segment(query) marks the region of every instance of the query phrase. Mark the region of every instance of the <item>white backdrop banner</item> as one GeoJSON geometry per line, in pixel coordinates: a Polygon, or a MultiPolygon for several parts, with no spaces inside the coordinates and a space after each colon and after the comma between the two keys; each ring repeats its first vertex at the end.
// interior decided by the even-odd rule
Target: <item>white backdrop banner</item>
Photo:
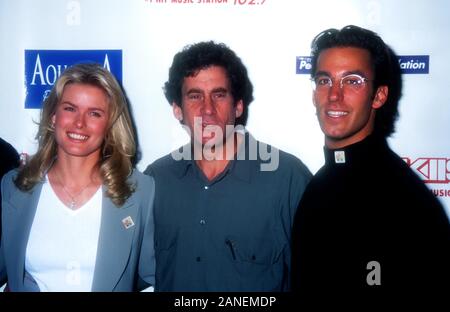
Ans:
{"type": "Polygon", "coordinates": [[[379,34],[399,54],[404,76],[404,87],[396,133],[389,141],[391,146],[427,184],[442,201],[450,214],[450,148],[449,139],[450,93],[446,92],[448,87],[450,36],[450,2],[443,0],[430,1],[422,0],[375,1],[359,0],[323,1],[271,0],[130,0],[0,0],[0,99],[0,136],[11,143],[20,153],[33,154],[36,150],[35,138],[40,104],[65,66],[84,60],[96,61],[109,68],[122,82],[131,104],[137,128],[142,158],[137,167],[142,170],[151,162],[185,143],[189,139],[172,115],[172,111],[162,92],[174,54],[187,44],[205,40],[224,42],[240,56],[246,65],[255,89],[255,101],[250,105],[248,128],[256,138],[293,154],[302,159],[313,173],[323,164],[323,136],[318,125],[312,103],[309,79],[309,47],[314,35],[327,28],[339,28],[351,24],[371,29],[379,34]]]}

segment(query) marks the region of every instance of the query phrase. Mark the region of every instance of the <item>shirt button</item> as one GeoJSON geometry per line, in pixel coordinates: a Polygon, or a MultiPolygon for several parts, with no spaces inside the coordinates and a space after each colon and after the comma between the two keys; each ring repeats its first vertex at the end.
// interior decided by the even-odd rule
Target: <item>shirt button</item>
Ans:
{"type": "Polygon", "coordinates": [[[208,186],[204,186],[204,189],[207,190],[210,188],[208,186]]]}
{"type": "Polygon", "coordinates": [[[201,257],[196,257],[196,261],[199,262],[201,261],[201,257]]]}
{"type": "Polygon", "coordinates": [[[205,225],[206,223],[207,222],[203,219],[201,219],[200,222],[201,225],[205,225]]]}

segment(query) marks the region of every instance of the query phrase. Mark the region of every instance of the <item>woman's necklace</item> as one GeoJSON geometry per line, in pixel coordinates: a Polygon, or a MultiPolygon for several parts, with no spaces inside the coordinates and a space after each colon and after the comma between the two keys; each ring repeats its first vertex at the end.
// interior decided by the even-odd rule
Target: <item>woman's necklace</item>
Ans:
{"type": "Polygon", "coordinates": [[[66,188],[62,182],[62,181],[59,175],[55,170],[55,176],[56,176],[64,191],[71,199],[70,203],[69,204],[69,208],[73,210],[76,208],[77,208],[77,204],[76,199],[79,195],[81,195],[84,190],[89,186],[92,184],[92,180],[86,185],[78,192],[74,195],[71,194],[66,188]]]}

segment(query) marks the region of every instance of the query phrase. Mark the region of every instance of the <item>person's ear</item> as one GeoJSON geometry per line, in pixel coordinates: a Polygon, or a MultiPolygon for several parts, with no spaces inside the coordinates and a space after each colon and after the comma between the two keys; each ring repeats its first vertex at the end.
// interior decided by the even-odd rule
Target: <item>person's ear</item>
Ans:
{"type": "Polygon", "coordinates": [[[243,101],[241,100],[240,100],[236,103],[235,108],[235,118],[239,118],[243,113],[244,107],[243,101]]]}
{"type": "Polygon", "coordinates": [[[56,116],[56,114],[52,114],[54,115],[51,117],[50,127],[53,129],[55,128],[56,116]]]}
{"type": "Polygon", "coordinates": [[[375,94],[374,98],[372,102],[372,108],[377,109],[383,106],[387,100],[388,96],[388,86],[379,86],[375,94]]]}
{"type": "Polygon", "coordinates": [[[173,102],[172,104],[173,112],[174,115],[177,120],[181,122],[183,121],[183,113],[181,108],[177,103],[173,102]]]}

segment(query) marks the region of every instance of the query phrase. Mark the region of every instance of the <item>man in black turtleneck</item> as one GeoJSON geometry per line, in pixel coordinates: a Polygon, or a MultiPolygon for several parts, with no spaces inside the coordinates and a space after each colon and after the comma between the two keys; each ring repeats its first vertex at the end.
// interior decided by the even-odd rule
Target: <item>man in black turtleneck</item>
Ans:
{"type": "Polygon", "coordinates": [[[293,290],[302,292],[305,296],[299,298],[312,298],[306,295],[319,295],[326,301],[327,296],[362,294],[374,298],[404,290],[419,291],[432,289],[441,290],[450,282],[449,268],[450,232],[449,222],[443,207],[415,173],[411,171],[405,162],[389,148],[386,138],[393,133],[402,86],[400,68],[395,54],[376,33],[354,26],[347,26],[340,30],[330,29],[319,34],[312,42],[312,68],[313,100],[320,126],[325,136],[325,164],[310,182],[299,205],[294,223],[293,237],[292,282],[293,290]]]}

